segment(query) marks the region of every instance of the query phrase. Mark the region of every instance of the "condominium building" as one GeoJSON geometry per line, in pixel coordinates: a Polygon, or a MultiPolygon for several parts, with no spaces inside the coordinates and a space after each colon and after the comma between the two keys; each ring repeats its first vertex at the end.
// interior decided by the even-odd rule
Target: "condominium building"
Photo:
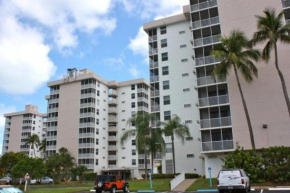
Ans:
{"type": "MultiPolygon", "coordinates": [[[[77,161],[78,165],[84,165],[90,170],[96,172],[118,173],[124,175],[126,171],[131,171],[132,176],[139,179],[145,168],[144,155],[137,153],[136,146],[135,136],[131,136],[122,146],[120,140],[123,132],[135,126],[126,122],[137,112],[149,112],[149,84],[143,79],[134,80],[122,82],[112,81],[107,81],[91,71],[86,69],[84,70],[68,69],[68,75],[63,79],[47,83],[50,88],[50,95],[46,96],[48,103],[47,134],[47,152],[48,154],[57,152],[61,147],[67,148],[69,152],[77,161]]],[[[150,159],[146,162],[150,167],[150,159]]]]}
{"type": "MultiPolygon", "coordinates": [[[[148,35],[150,70],[151,98],[151,112],[162,121],[166,121],[174,114],[179,115],[184,123],[188,123],[192,138],[183,145],[179,141],[175,141],[176,153],[176,172],[195,172],[208,175],[207,169],[211,166],[213,176],[217,175],[223,164],[222,158],[229,152],[234,150],[237,143],[246,149],[251,149],[249,132],[235,76],[231,73],[226,81],[211,76],[214,69],[220,60],[211,56],[214,45],[220,43],[219,35],[228,35],[232,29],[243,30],[250,39],[256,30],[256,20],[255,15],[262,15],[265,8],[273,8],[278,12],[285,10],[285,22],[289,22],[290,16],[290,0],[254,0],[237,0],[233,1],[221,0],[190,0],[190,5],[182,7],[184,13],[144,24],[144,30],[148,35]]],[[[256,64],[259,71],[259,78],[249,84],[242,80],[242,86],[250,114],[257,149],[266,148],[270,146],[290,146],[290,135],[289,126],[290,122],[280,80],[274,65],[274,55],[268,63],[260,62],[256,64]]],[[[290,68],[287,61],[290,61],[289,46],[278,44],[279,63],[286,82],[288,91],[290,90],[290,68]]],[[[173,171],[169,152],[163,160],[163,172],[169,173],[173,171]]],[[[261,45],[256,47],[262,49],[261,45]]]]}
{"type": "MultiPolygon", "coordinates": [[[[6,119],[5,123],[3,143],[2,154],[9,152],[23,152],[29,156],[34,158],[34,151],[29,144],[25,145],[26,143],[26,139],[30,136],[34,134],[38,135],[41,141],[45,136],[45,122],[46,114],[40,113],[38,111],[38,107],[33,105],[26,105],[25,111],[9,113],[3,115],[6,119]]],[[[35,157],[42,157],[42,152],[38,151],[38,147],[35,147],[35,157]]]]}

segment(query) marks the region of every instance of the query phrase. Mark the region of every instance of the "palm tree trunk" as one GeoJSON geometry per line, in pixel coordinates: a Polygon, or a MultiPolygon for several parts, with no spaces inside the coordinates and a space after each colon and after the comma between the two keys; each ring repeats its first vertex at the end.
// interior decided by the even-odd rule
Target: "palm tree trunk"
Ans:
{"type": "Polygon", "coordinates": [[[245,99],[243,93],[240,82],[237,70],[235,64],[233,64],[234,69],[237,82],[240,93],[242,100],[243,105],[246,117],[249,130],[251,143],[252,147],[255,150],[256,149],[255,144],[253,131],[250,118],[248,110],[245,99]]]}
{"type": "Polygon", "coordinates": [[[174,177],[176,174],[175,161],[175,155],[174,142],[174,134],[172,134],[171,137],[172,143],[172,147],[173,161],[173,167],[174,177]]]}
{"type": "Polygon", "coordinates": [[[147,180],[148,173],[147,166],[147,153],[146,146],[144,151],[145,155],[145,163],[144,161],[145,165],[145,180],[147,180]]]}
{"type": "Polygon", "coordinates": [[[275,44],[274,50],[275,52],[275,66],[278,72],[282,85],[282,87],[285,99],[288,109],[289,116],[290,118],[290,102],[288,94],[286,85],[283,74],[282,73],[279,68],[278,63],[277,45],[275,44]]]}

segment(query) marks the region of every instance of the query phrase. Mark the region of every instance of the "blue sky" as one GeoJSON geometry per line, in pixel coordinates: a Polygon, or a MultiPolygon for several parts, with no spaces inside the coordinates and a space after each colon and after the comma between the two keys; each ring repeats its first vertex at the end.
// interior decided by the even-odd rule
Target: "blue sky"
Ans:
{"type": "Polygon", "coordinates": [[[15,111],[23,111],[26,104],[36,104],[41,112],[46,112],[46,101],[43,97],[49,93],[46,82],[61,78],[68,68],[74,67],[78,69],[89,68],[106,79],[120,81],[137,78],[148,78],[147,45],[147,38],[141,27],[143,23],[182,12],[182,6],[188,4],[188,0],[83,0],[28,0],[24,1],[14,0],[7,1],[0,0],[0,69],[0,152],[2,144],[4,121],[3,114],[15,111]]]}

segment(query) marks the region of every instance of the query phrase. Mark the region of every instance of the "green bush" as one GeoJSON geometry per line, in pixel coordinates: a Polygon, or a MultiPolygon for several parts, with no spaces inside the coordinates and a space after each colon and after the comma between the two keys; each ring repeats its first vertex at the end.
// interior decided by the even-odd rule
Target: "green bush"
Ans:
{"type": "MultiPolygon", "coordinates": [[[[175,178],[174,174],[152,174],[152,179],[160,179],[173,178],[171,179],[175,178]]],[[[187,179],[199,178],[200,176],[200,175],[193,173],[186,173],[185,176],[186,180],[187,179]]],[[[142,177],[145,178],[145,174],[142,174],[142,177]]],[[[181,174],[179,173],[175,174],[177,175],[181,174]]]]}
{"type": "Polygon", "coordinates": [[[97,174],[95,173],[83,173],[82,176],[83,180],[86,181],[95,181],[97,174]]]}
{"type": "Polygon", "coordinates": [[[54,180],[54,184],[60,184],[62,182],[59,180],[54,180]]]}

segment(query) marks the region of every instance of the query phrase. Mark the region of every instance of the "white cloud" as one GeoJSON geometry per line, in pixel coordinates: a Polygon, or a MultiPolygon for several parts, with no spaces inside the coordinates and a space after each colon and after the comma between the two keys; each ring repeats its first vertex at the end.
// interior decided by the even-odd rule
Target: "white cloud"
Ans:
{"type": "Polygon", "coordinates": [[[2,145],[4,128],[5,122],[5,118],[2,116],[7,113],[15,112],[16,110],[14,106],[5,106],[4,104],[0,104],[0,152],[1,152],[0,154],[2,154],[2,145]]]}
{"type": "Polygon", "coordinates": [[[129,71],[132,77],[137,78],[138,77],[140,73],[137,68],[136,66],[131,66],[129,69],[129,71]]]}
{"type": "Polygon", "coordinates": [[[131,39],[130,40],[129,48],[133,51],[134,54],[139,54],[145,57],[146,59],[148,56],[148,36],[144,30],[143,31],[143,27],[141,27],[140,29],[139,27],[138,33],[135,38],[131,39]]]}
{"type": "Polygon", "coordinates": [[[119,71],[125,68],[126,66],[124,62],[125,57],[124,56],[122,53],[121,55],[115,58],[108,58],[104,60],[104,64],[113,70],[118,71],[119,71]]]}

